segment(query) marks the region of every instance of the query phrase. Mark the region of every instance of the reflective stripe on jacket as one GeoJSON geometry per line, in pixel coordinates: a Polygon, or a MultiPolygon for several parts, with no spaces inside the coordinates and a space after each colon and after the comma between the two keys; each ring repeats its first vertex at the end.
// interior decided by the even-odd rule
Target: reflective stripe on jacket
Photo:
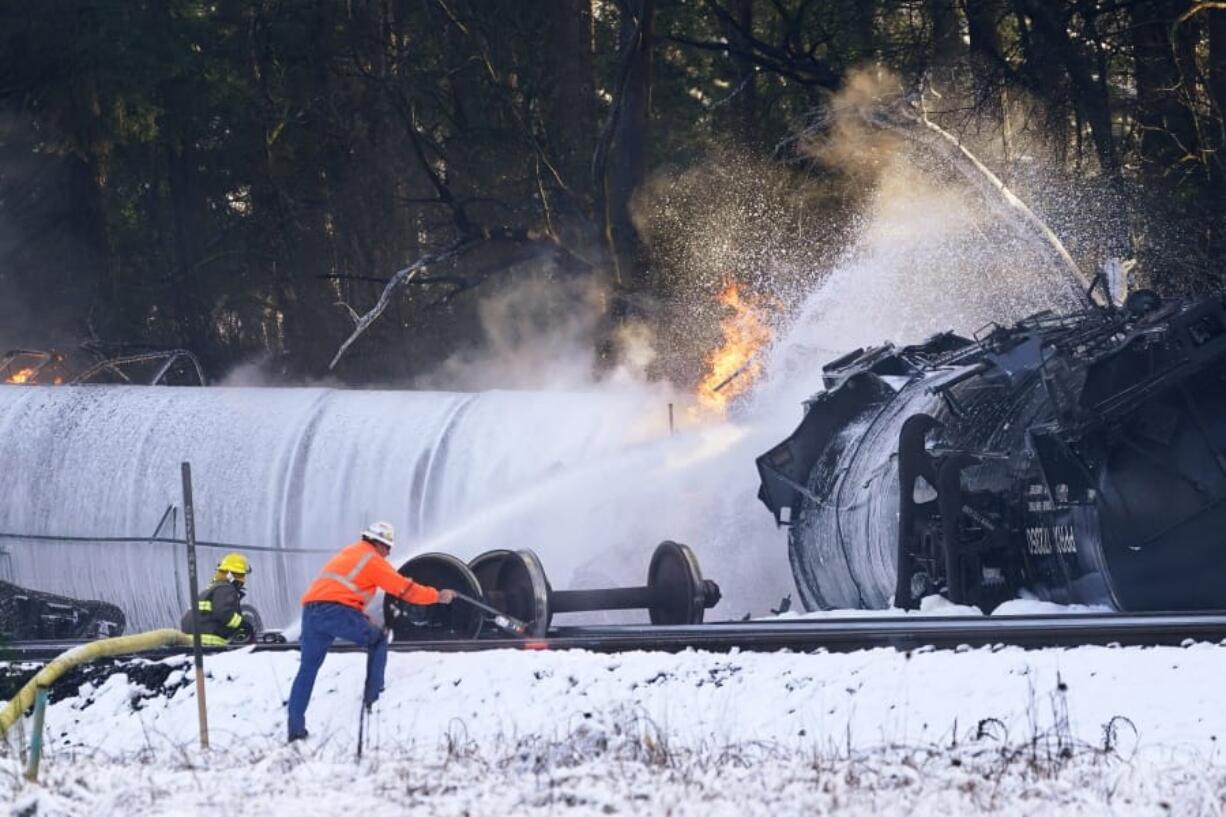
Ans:
{"type": "MultiPolygon", "coordinates": [[[[224,643],[245,624],[241,614],[241,596],[233,584],[224,580],[212,582],[199,597],[198,604],[201,637],[210,636],[215,637],[224,643]]],[[[181,630],[186,633],[192,633],[192,613],[190,609],[183,615],[181,622],[181,630]]]]}
{"type": "Polygon", "coordinates": [[[377,589],[382,589],[389,595],[417,605],[435,604],[438,599],[438,591],[431,587],[417,583],[397,572],[387,560],[380,556],[372,544],[362,539],[339,552],[328,561],[302,598],[301,603],[326,602],[337,603],[363,611],[374,596],[377,589]]]}

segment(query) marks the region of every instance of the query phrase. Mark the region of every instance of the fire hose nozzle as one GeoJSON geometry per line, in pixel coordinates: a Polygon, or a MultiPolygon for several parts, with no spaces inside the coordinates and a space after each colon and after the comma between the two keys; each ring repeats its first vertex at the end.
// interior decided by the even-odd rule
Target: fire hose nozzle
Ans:
{"type": "Polygon", "coordinates": [[[493,616],[494,623],[501,629],[512,632],[521,636],[525,634],[526,628],[523,623],[517,622],[513,622],[504,615],[493,616]]]}
{"type": "Polygon", "coordinates": [[[462,593],[456,592],[454,597],[484,612],[490,616],[490,620],[500,629],[520,637],[524,636],[528,630],[528,625],[524,622],[514,618],[479,600],[473,598],[462,593]]]}

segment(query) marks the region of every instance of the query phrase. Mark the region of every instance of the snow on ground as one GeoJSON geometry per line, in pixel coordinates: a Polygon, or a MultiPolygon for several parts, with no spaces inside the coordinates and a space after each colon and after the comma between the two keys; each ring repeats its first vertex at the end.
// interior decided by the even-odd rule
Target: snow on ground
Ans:
{"type": "MultiPolygon", "coordinates": [[[[793,610],[763,617],[758,620],[851,618],[855,619],[909,617],[981,617],[985,615],[979,607],[957,604],[939,595],[931,595],[923,598],[918,609],[909,610],[893,607],[878,609],[853,609],[845,608],[802,612],[793,610]]],[[[1070,604],[1061,604],[1028,597],[1021,597],[1002,602],[991,611],[991,616],[1026,616],[1100,614],[1117,612],[1109,606],[1070,604]]]]}
{"type": "Polygon", "coordinates": [[[327,815],[338,814],[385,815],[656,814],[681,816],[831,814],[860,817],[902,814],[927,817],[967,814],[1030,815],[1220,815],[1226,778],[1220,765],[1089,755],[1054,761],[1018,753],[966,751],[883,750],[847,759],[742,751],[709,759],[619,751],[577,753],[542,764],[529,754],[490,758],[462,755],[443,760],[396,756],[361,763],[317,760],[283,749],[237,762],[178,758],[111,767],[91,763],[57,768],[45,776],[45,789],[28,786],[15,798],[13,813],[25,815],[327,815]]]}
{"type": "Polygon", "coordinates": [[[886,649],[841,654],[494,652],[462,654],[392,654],[386,693],[374,710],[364,759],[353,759],[364,656],[334,653],[322,669],[308,718],[311,737],[305,745],[283,746],[284,704],[297,664],[297,654],[242,651],[207,658],[211,751],[203,754],[196,745],[196,703],[190,663],[171,673],[161,697],[117,674],[49,707],[42,787],[21,783],[15,749],[0,759],[0,785],[12,794],[14,815],[198,814],[308,815],[359,809],[370,815],[420,810],[434,814],[584,813],[757,814],[801,813],[883,814],[1221,814],[1226,813],[1226,767],[1217,748],[1226,726],[1221,680],[1226,673],[1226,647],[1196,643],[1184,648],[1083,648],[1027,652],[1016,648],[901,653],[886,649]]]}

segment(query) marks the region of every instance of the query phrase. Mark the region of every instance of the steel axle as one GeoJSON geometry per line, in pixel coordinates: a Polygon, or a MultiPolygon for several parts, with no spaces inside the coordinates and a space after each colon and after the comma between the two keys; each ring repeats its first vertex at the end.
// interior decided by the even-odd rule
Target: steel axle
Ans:
{"type": "Polygon", "coordinates": [[[638,587],[573,590],[553,590],[545,578],[539,559],[532,550],[496,550],[477,556],[470,565],[490,603],[516,617],[531,622],[534,636],[544,637],[554,614],[614,610],[646,609],[654,625],[701,624],[705,610],[715,606],[720,598],[720,590],[715,582],[703,579],[695,556],[689,546],[665,540],[656,548],[649,567],[647,585],[638,587]]]}

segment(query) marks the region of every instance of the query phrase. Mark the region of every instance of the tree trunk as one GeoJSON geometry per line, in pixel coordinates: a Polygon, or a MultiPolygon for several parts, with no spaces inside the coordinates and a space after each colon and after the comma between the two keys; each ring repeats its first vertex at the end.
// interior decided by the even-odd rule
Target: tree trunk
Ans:
{"type": "Polygon", "coordinates": [[[1002,0],[966,0],[965,9],[968,23],[969,47],[972,58],[984,66],[994,70],[998,60],[1002,57],[1000,27],[1006,12],[1002,0]]]}
{"type": "MultiPolygon", "coordinates": [[[[1182,99],[1185,88],[1170,36],[1170,26],[1187,5],[1181,0],[1142,0],[1132,7],[1132,28],[1136,89],[1136,125],[1141,157],[1151,172],[1161,175],[1185,159],[1199,155],[1194,117],[1182,99]]],[[[1188,32],[1197,22],[1193,18],[1181,26],[1181,34],[1188,32]]],[[[1186,82],[1191,84],[1193,75],[1188,75],[1186,82]]]]}
{"type": "Polygon", "coordinates": [[[195,152],[188,139],[176,138],[167,148],[167,185],[172,225],[171,242],[175,283],[173,288],[176,328],[180,344],[200,357],[209,370],[216,361],[207,354],[215,347],[207,333],[206,322],[208,308],[202,296],[199,280],[199,264],[203,256],[202,239],[208,230],[207,213],[197,176],[195,152]]]}
{"type": "Polygon", "coordinates": [[[333,118],[339,107],[333,97],[331,65],[341,46],[337,39],[338,15],[343,7],[328,0],[316,0],[307,29],[313,61],[293,71],[292,80],[286,83],[290,103],[306,113],[313,125],[308,133],[298,129],[292,149],[308,160],[312,173],[291,175],[293,194],[285,199],[287,254],[279,266],[288,280],[282,292],[289,302],[283,306],[286,348],[298,374],[318,376],[326,372],[334,339],[330,334],[344,325],[326,281],[319,276],[336,272],[334,244],[335,224],[331,206],[353,158],[347,150],[335,144],[330,134],[338,128],[333,118]]]}
{"type": "Polygon", "coordinates": [[[877,49],[876,20],[879,0],[852,0],[853,18],[857,47],[863,59],[871,61],[877,57],[877,49]]]}
{"type": "MultiPolygon", "coordinates": [[[[1207,85],[1213,113],[1208,130],[1211,149],[1209,156],[1209,187],[1207,197],[1211,204],[1207,228],[1208,257],[1221,259],[1226,252],[1226,10],[1210,10],[1206,12],[1209,44],[1207,75],[1207,85]]],[[[1212,282],[1219,290],[1222,286],[1226,273],[1219,271],[1216,281],[1212,282]]]]}
{"type": "Polygon", "coordinates": [[[951,94],[955,89],[957,67],[964,55],[964,46],[961,38],[959,17],[954,0],[926,0],[926,8],[931,28],[931,50],[930,63],[932,86],[943,95],[951,94]]]}
{"type": "Polygon", "coordinates": [[[1218,191],[1217,201],[1226,200],[1226,10],[1211,10],[1206,12],[1209,41],[1208,68],[1208,89],[1214,115],[1210,126],[1215,149],[1211,156],[1211,176],[1218,191]]]}
{"type": "Polygon", "coordinates": [[[1002,148],[1006,165],[1012,161],[1013,143],[1009,114],[1008,88],[1003,77],[1004,60],[1000,30],[1001,23],[1006,13],[1002,0],[966,0],[965,9],[967,17],[969,40],[969,61],[972,73],[972,91],[975,104],[985,104],[996,117],[1000,131],[1002,148]]]}
{"type": "Polygon", "coordinates": [[[68,209],[70,227],[68,231],[71,240],[68,246],[73,247],[80,258],[78,270],[91,270],[101,297],[95,297],[93,304],[102,308],[90,311],[107,324],[114,324],[111,331],[121,326],[123,330],[138,322],[128,313],[132,312],[132,300],[123,277],[122,265],[114,263],[107,221],[104,191],[95,169],[87,163],[74,157],[68,159],[75,204],[68,209]]]}
{"type": "Polygon", "coordinates": [[[1032,33],[1038,46],[1038,59],[1045,61],[1045,53],[1051,53],[1068,76],[1073,102],[1089,125],[1099,163],[1104,173],[1118,185],[1120,181],[1120,165],[1112,131],[1109,102],[1102,90],[1103,86],[1094,79],[1089,59],[1081,45],[1073,40],[1069,33],[1065,7],[1060,4],[1052,4],[1042,0],[1024,0],[1023,5],[1033,22],[1032,33]]]}
{"type": "Polygon", "coordinates": [[[546,101],[545,113],[547,130],[559,172],[566,186],[578,197],[587,197],[592,193],[590,163],[597,129],[594,66],[592,0],[557,0],[561,8],[548,14],[547,47],[546,57],[553,83],[546,101]]]}
{"type": "Polygon", "coordinates": [[[1078,125],[1075,131],[1077,145],[1081,142],[1080,117],[1076,112],[1068,88],[1069,82],[1057,51],[1030,20],[1025,0],[1013,0],[1013,25],[1017,28],[1023,59],[1021,70],[1031,91],[1045,102],[1046,120],[1044,132],[1060,162],[1066,165],[1071,141],[1074,137],[1070,133],[1070,119],[1076,117],[1078,125]]]}
{"type": "Polygon", "coordinates": [[[629,48],[629,66],[610,161],[608,188],[608,226],[615,268],[614,280],[623,289],[638,291],[646,287],[639,239],[632,219],[631,202],[634,193],[645,178],[651,106],[653,35],[655,0],[626,0],[625,7],[631,12],[621,20],[621,41],[623,49],[629,48]]]}
{"type": "Polygon", "coordinates": [[[758,129],[757,120],[757,104],[756,71],[749,55],[752,50],[745,33],[753,30],[753,0],[734,0],[729,10],[735,21],[735,26],[721,20],[721,26],[725,38],[731,47],[733,70],[727,74],[729,86],[728,97],[718,113],[717,122],[724,128],[732,132],[739,143],[746,145],[755,144],[758,129]]]}
{"type": "Polygon", "coordinates": [[[546,37],[547,47],[546,62],[552,82],[546,89],[543,108],[544,130],[560,181],[556,184],[551,174],[542,171],[550,201],[543,204],[552,208],[553,225],[560,241],[567,246],[578,247],[582,254],[589,254],[598,237],[593,218],[598,209],[594,201],[591,162],[597,131],[592,0],[559,0],[560,9],[548,13],[546,37]]]}

